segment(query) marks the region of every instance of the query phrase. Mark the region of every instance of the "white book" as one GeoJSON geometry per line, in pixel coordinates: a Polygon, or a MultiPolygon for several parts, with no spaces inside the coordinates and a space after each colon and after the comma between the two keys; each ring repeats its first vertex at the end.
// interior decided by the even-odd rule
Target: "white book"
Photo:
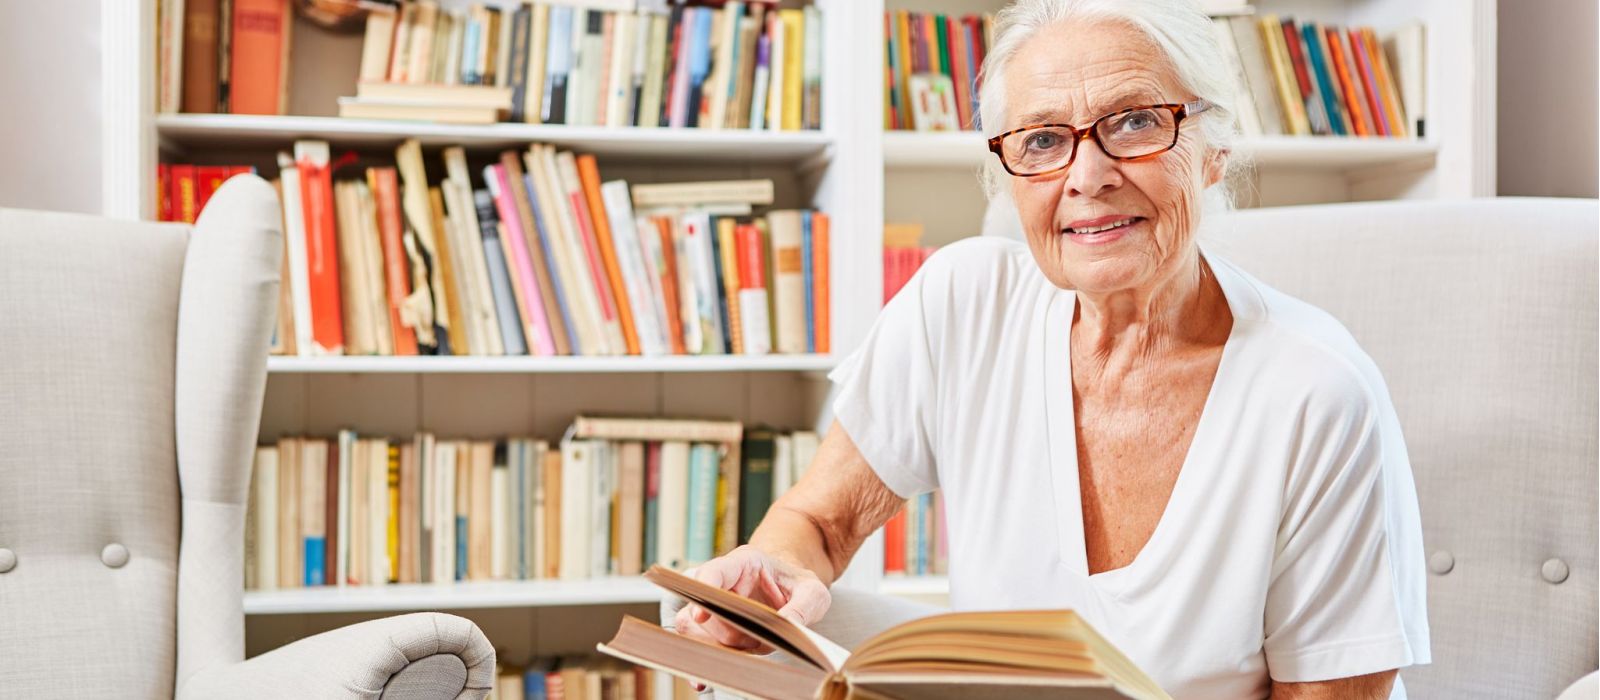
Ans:
{"type": "Polygon", "coordinates": [[[447,49],[448,53],[445,59],[443,83],[447,85],[455,85],[460,83],[461,63],[463,47],[468,22],[465,15],[460,13],[451,13],[449,37],[447,39],[447,49]]]}
{"type": "Polygon", "coordinates": [[[743,13],[743,3],[736,0],[730,0],[720,10],[714,23],[717,36],[712,77],[706,81],[704,89],[705,99],[710,99],[709,122],[702,120],[701,128],[721,129],[725,126],[731,85],[737,77],[738,70],[734,63],[739,36],[739,20],[743,13]]]}
{"type": "Polygon", "coordinates": [[[650,283],[639,245],[639,237],[629,196],[628,183],[618,180],[603,183],[600,190],[610,224],[610,233],[623,277],[629,305],[641,346],[641,353],[648,356],[667,355],[668,349],[662,344],[662,335],[657,325],[655,290],[650,283]]]}
{"type": "Polygon", "coordinates": [[[436,465],[433,452],[434,437],[431,433],[421,432],[414,437],[414,452],[417,465],[417,484],[415,509],[419,523],[420,535],[416,547],[416,559],[415,580],[419,582],[432,582],[433,540],[437,533],[437,515],[430,506],[434,498],[436,465]]]}
{"type": "Polygon", "coordinates": [[[802,354],[806,352],[805,290],[803,272],[801,268],[802,218],[809,215],[797,210],[770,211],[767,218],[770,230],[769,258],[772,262],[773,309],[776,317],[770,321],[776,325],[777,352],[787,354],[802,354]]]}
{"type": "Polygon", "coordinates": [[[455,581],[457,524],[455,511],[456,489],[456,444],[452,442],[439,442],[435,449],[435,476],[437,483],[432,506],[438,520],[434,539],[433,582],[455,581]]]}
{"type": "Polygon", "coordinates": [[[648,42],[644,58],[647,62],[638,112],[635,122],[636,126],[647,128],[659,127],[663,96],[665,60],[667,51],[667,33],[669,18],[662,14],[650,13],[648,42]]]}
{"type": "Polygon", "coordinates": [[[160,25],[158,29],[160,60],[157,110],[162,113],[178,113],[182,105],[184,32],[185,26],[185,0],[160,0],[160,25]]]}
{"type": "Polygon", "coordinates": [[[816,455],[820,441],[818,434],[812,431],[797,431],[792,435],[793,445],[793,464],[791,485],[798,483],[816,455]]]}
{"type": "Polygon", "coordinates": [[[541,3],[532,6],[528,47],[529,52],[523,109],[524,122],[537,124],[543,122],[541,112],[546,76],[546,62],[548,54],[548,38],[550,30],[550,5],[541,3]]]}
{"type": "Polygon", "coordinates": [[[663,279],[663,271],[666,267],[662,240],[656,223],[649,217],[635,216],[635,231],[638,238],[637,242],[648,281],[651,288],[652,311],[658,335],[658,340],[665,353],[671,353],[672,349],[669,313],[663,279]]]}
{"type": "Polygon", "coordinates": [[[626,126],[631,113],[632,91],[633,54],[636,41],[636,16],[632,14],[618,14],[613,16],[613,39],[607,79],[607,94],[604,100],[605,112],[600,123],[607,126],[626,126]]]}
{"type": "Polygon", "coordinates": [[[350,506],[347,575],[349,585],[360,585],[368,583],[367,574],[369,569],[370,521],[368,501],[370,497],[370,489],[368,485],[369,461],[369,440],[356,439],[352,446],[351,453],[349,501],[350,506]]]}
{"type": "Polygon", "coordinates": [[[528,574],[529,579],[544,578],[548,556],[544,526],[547,517],[548,499],[545,489],[545,461],[549,448],[548,442],[534,440],[529,466],[531,515],[528,525],[528,535],[531,551],[528,574]]]}
{"type": "Polygon", "coordinates": [[[447,177],[441,184],[447,210],[455,225],[461,256],[456,258],[465,262],[457,266],[464,269],[470,282],[466,285],[473,300],[472,311],[477,340],[472,340],[474,350],[485,348],[484,354],[505,355],[505,349],[500,332],[482,239],[480,224],[472,197],[471,182],[463,147],[445,148],[443,155],[447,177]]]}
{"type": "Polygon", "coordinates": [[[771,353],[771,328],[768,308],[768,295],[765,288],[738,289],[740,313],[740,324],[743,342],[743,355],[766,355],[771,353]]]}
{"type": "Polygon", "coordinates": [[[1243,61],[1228,18],[1224,17],[1213,17],[1212,22],[1213,33],[1228,65],[1226,69],[1229,73],[1234,107],[1241,131],[1245,136],[1260,136],[1264,134],[1260,117],[1256,110],[1251,88],[1246,75],[1243,61]]]}
{"type": "Polygon", "coordinates": [[[373,9],[367,16],[358,81],[384,81],[387,77],[389,61],[397,16],[397,12],[391,9],[373,9]]]}
{"type": "Polygon", "coordinates": [[[341,586],[347,584],[349,575],[351,491],[351,471],[354,448],[357,439],[356,432],[349,430],[341,430],[338,434],[338,480],[339,503],[337,509],[337,531],[336,572],[329,572],[334,578],[334,583],[341,586]]]}
{"type": "Polygon", "coordinates": [[[367,314],[376,328],[377,354],[386,356],[394,354],[394,336],[391,330],[389,315],[382,310],[387,309],[385,279],[385,268],[380,235],[377,228],[377,204],[371,188],[364,182],[356,182],[354,188],[359,204],[358,216],[361,226],[357,235],[361,242],[362,267],[364,274],[366,297],[379,312],[367,314]]]}
{"type": "Polygon", "coordinates": [[[687,560],[688,489],[689,473],[689,443],[680,441],[666,441],[661,444],[660,453],[659,480],[657,495],[657,529],[656,562],[670,568],[681,569],[687,560]]]}
{"type": "Polygon", "coordinates": [[[279,512],[278,495],[278,453],[275,447],[259,447],[256,453],[256,464],[254,477],[256,500],[252,514],[257,540],[255,550],[257,556],[256,571],[256,588],[266,590],[276,589],[278,585],[278,516],[279,512]]]}
{"type": "Polygon", "coordinates": [[[592,485],[593,489],[590,505],[590,540],[588,577],[601,578],[618,571],[616,561],[617,553],[611,548],[611,517],[617,477],[617,466],[612,443],[602,440],[591,440],[591,467],[593,471],[592,485]]]}
{"type": "MultiPolygon", "coordinates": [[[[606,319],[601,314],[602,294],[601,287],[609,288],[609,283],[597,260],[591,265],[586,246],[576,238],[583,235],[583,229],[572,211],[575,206],[572,202],[584,202],[585,198],[573,153],[567,150],[556,154],[559,182],[564,188],[565,197],[562,201],[569,205],[560,208],[572,215],[572,232],[581,257],[585,264],[584,270],[595,269],[595,274],[589,278],[592,282],[597,315],[609,355],[627,355],[627,347],[621,325],[620,309],[615,309],[612,318],[606,319]]],[[[589,233],[597,235],[594,224],[590,220],[589,233]]],[[[613,306],[620,301],[613,297],[613,306]]],[[[592,243],[598,247],[598,240],[592,243]]]]}
{"type": "Polygon", "coordinates": [[[685,215],[682,219],[690,256],[692,256],[697,314],[702,334],[701,354],[726,354],[728,349],[723,346],[723,329],[715,273],[716,268],[711,238],[714,234],[709,215],[702,212],[692,212],[685,215]]]}
{"type": "Polygon", "coordinates": [[[692,246],[685,232],[684,220],[680,217],[675,220],[673,226],[673,242],[675,249],[680,322],[686,354],[701,354],[706,343],[700,316],[701,305],[698,298],[695,267],[697,266],[696,256],[691,253],[692,246]]]}
{"type": "Polygon", "coordinates": [[[309,279],[307,264],[305,224],[301,200],[301,187],[298,169],[289,153],[279,152],[278,157],[284,216],[284,229],[288,254],[294,331],[297,354],[301,356],[311,356],[315,354],[312,342],[309,279]]]}
{"type": "Polygon", "coordinates": [[[508,578],[508,570],[509,536],[511,532],[508,515],[509,497],[511,492],[508,468],[505,464],[496,464],[491,471],[490,499],[491,503],[490,524],[491,556],[490,577],[499,580],[508,578]]]}
{"type": "Polygon", "coordinates": [[[559,576],[561,580],[580,580],[588,577],[590,570],[590,549],[591,543],[589,530],[592,525],[591,509],[593,468],[590,441],[566,439],[562,441],[561,502],[561,542],[559,576]]]}
{"type": "Polygon", "coordinates": [[[793,453],[794,441],[792,436],[779,434],[774,437],[775,449],[771,478],[772,486],[772,502],[776,502],[789,488],[793,482],[793,453]]]}

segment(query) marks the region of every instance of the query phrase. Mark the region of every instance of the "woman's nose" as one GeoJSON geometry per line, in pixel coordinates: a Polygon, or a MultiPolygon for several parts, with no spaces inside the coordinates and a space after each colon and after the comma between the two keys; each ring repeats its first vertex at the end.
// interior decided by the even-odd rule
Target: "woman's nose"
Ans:
{"type": "Polygon", "coordinates": [[[1122,184],[1119,161],[1107,156],[1097,139],[1087,138],[1079,144],[1075,160],[1068,170],[1064,185],[1069,196],[1083,196],[1094,198],[1122,184]]]}

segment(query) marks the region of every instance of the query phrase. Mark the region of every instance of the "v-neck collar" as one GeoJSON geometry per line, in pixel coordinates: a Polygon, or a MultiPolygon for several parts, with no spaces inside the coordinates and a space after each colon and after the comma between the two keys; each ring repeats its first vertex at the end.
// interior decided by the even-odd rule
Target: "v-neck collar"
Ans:
{"type": "Polygon", "coordinates": [[[1041,357],[1046,385],[1045,396],[1050,472],[1055,499],[1060,566],[1097,585],[1115,584],[1172,555],[1171,539],[1194,504],[1195,479],[1204,479],[1208,466],[1206,456],[1217,452],[1216,440],[1223,439],[1210,424],[1216,421],[1214,407],[1236,389],[1233,366],[1241,336],[1260,314],[1259,298],[1240,272],[1225,261],[1212,256],[1201,245],[1201,255],[1216,277],[1234,320],[1198,422],[1171,493],[1155,529],[1134,559],[1122,567],[1090,575],[1088,570],[1077,455],[1070,344],[1072,322],[1077,307],[1075,291],[1053,289],[1046,311],[1041,357]]]}

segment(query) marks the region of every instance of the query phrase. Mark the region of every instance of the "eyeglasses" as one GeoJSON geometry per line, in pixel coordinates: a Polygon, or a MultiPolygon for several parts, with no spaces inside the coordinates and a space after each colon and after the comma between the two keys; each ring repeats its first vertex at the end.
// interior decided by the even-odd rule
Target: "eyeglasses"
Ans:
{"type": "Polygon", "coordinates": [[[1183,118],[1211,109],[1212,104],[1203,99],[1179,104],[1162,104],[1133,107],[1102,116],[1086,127],[1081,128],[1063,124],[1043,124],[1026,126],[988,138],[989,149],[998,156],[1007,172],[1014,176],[1029,177],[1065,170],[1073,163],[1080,142],[1091,139],[1097,142],[1104,153],[1114,159],[1129,161],[1151,158],[1173,148],[1177,143],[1183,118]]]}

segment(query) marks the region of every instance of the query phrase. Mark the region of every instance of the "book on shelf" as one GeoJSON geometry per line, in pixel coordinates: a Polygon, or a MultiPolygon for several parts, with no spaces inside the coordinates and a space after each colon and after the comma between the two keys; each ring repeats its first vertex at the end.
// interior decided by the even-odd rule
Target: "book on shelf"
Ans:
{"type": "Polygon", "coordinates": [[[194,224],[212,195],[228,179],[236,175],[256,173],[256,168],[246,165],[204,165],[164,163],[158,165],[155,191],[157,220],[194,224]]]}
{"type": "Polygon", "coordinates": [[[924,262],[937,248],[921,246],[924,227],[919,223],[886,223],[884,227],[883,248],[883,303],[887,304],[893,297],[914,275],[924,262]]]}
{"type": "Polygon", "coordinates": [[[956,129],[979,129],[977,103],[979,70],[993,39],[993,14],[977,14],[959,16],[892,9],[884,13],[886,62],[884,101],[885,129],[943,130],[956,129]]]}
{"type": "Polygon", "coordinates": [[[284,437],[256,448],[247,511],[245,576],[247,589],[496,580],[587,580],[595,577],[637,575],[652,563],[691,566],[742,544],[769,507],[802,477],[820,442],[816,434],[722,421],[578,416],[559,442],[517,436],[498,440],[445,440],[425,431],[400,439],[341,431],[335,437],[284,437]]]}
{"type": "Polygon", "coordinates": [[[871,637],[850,650],[784,618],[767,605],[655,565],[644,576],[653,583],[702,607],[736,628],[793,657],[798,665],[745,653],[681,636],[627,614],[613,639],[596,646],[602,652],[630,662],[745,695],[779,700],[974,697],[1167,699],[1168,695],[1144,672],[1072,610],[1045,610],[944,613],[903,623],[871,637]]]}
{"type": "MultiPolygon", "coordinates": [[[[795,131],[821,128],[823,29],[818,7],[783,8],[766,1],[712,3],[542,2],[454,7],[430,0],[371,6],[360,39],[357,95],[339,98],[337,109],[341,117],[479,124],[503,121],[594,126],[680,127],[795,131]]],[[[289,49],[294,18],[289,0],[189,0],[158,1],[158,111],[284,114],[289,91],[289,49]]],[[[298,31],[329,31],[309,23],[298,31]]]]}
{"type": "MultiPolygon", "coordinates": [[[[333,153],[327,142],[306,140],[277,156],[286,246],[275,355],[431,355],[639,356],[830,353],[830,218],[821,211],[775,208],[772,180],[638,184],[604,179],[596,158],[541,144],[505,151],[475,174],[462,147],[442,149],[443,171],[430,176],[420,143],[409,139],[396,148],[393,166],[333,153]]],[[[243,168],[160,164],[161,217],[184,221],[197,214],[216,181],[243,168]]]]}
{"type": "Polygon", "coordinates": [[[599,655],[590,654],[553,657],[536,657],[524,663],[509,663],[497,658],[495,686],[489,697],[510,700],[580,699],[603,700],[692,700],[698,696],[689,683],[662,672],[599,655]]]}

